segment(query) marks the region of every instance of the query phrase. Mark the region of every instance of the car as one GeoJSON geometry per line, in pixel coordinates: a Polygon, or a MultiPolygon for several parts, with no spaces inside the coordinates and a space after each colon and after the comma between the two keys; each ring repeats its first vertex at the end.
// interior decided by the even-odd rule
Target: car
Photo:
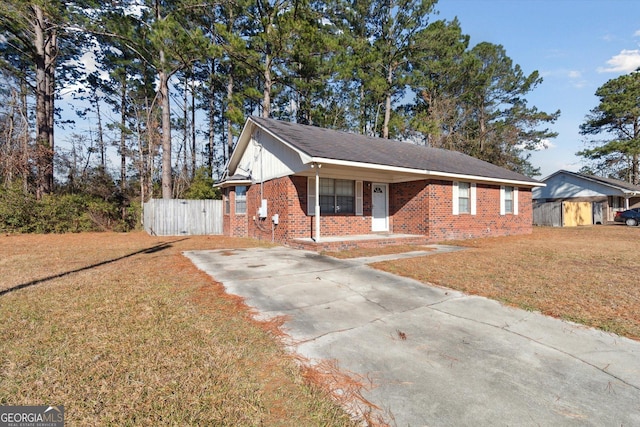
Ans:
{"type": "Polygon", "coordinates": [[[621,222],[625,223],[629,226],[636,226],[640,224],[640,208],[635,208],[627,210],[616,212],[614,220],[616,222],[621,222]]]}

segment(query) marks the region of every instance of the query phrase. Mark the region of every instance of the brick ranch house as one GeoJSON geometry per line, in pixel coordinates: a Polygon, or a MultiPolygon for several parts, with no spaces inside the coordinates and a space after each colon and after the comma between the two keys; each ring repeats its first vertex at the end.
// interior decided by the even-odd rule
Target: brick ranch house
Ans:
{"type": "Polygon", "coordinates": [[[222,188],[224,202],[223,235],[258,238],[296,247],[312,249],[347,249],[359,246],[369,247],[403,243],[413,244],[480,237],[527,234],[532,232],[532,188],[545,185],[533,179],[461,153],[270,119],[249,117],[230,158],[224,179],[216,185],[222,188]]]}

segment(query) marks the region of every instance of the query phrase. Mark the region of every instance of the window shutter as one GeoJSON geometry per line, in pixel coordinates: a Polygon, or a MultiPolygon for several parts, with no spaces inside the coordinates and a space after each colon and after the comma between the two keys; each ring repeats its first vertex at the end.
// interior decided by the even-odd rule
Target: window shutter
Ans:
{"type": "Polygon", "coordinates": [[[506,187],[502,186],[500,188],[500,215],[505,215],[505,188],[506,187]]]}
{"type": "Polygon", "coordinates": [[[471,183],[470,188],[470,211],[471,215],[476,215],[477,210],[476,203],[476,183],[471,183]]]}
{"type": "Polygon", "coordinates": [[[452,187],[452,214],[455,215],[459,215],[459,191],[458,182],[454,181],[452,187]]]}
{"type": "Polygon", "coordinates": [[[307,190],[308,198],[307,211],[309,216],[315,215],[315,177],[308,177],[307,182],[307,190]]]}
{"type": "Polygon", "coordinates": [[[513,189],[513,213],[514,215],[518,215],[518,189],[519,188],[515,187],[513,189]]]}
{"type": "Polygon", "coordinates": [[[358,215],[363,215],[363,182],[361,181],[356,181],[355,184],[355,214],[358,215]]]}

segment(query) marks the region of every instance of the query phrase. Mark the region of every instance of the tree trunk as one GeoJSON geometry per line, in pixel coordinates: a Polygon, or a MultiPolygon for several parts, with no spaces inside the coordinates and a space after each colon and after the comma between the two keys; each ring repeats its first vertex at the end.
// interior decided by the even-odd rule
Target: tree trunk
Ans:
{"type": "Polygon", "coordinates": [[[34,39],[36,55],[35,59],[36,75],[35,89],[36,101],[36,149],[37,183],[36,193],[38,198],[53,191],[53,131],[52,127],[53,115],[53,103],[52,80],[54,76],[51,67],[52,58],[46,57],[53,52],[51,45],[56,40],[46,33],[46,23],[43,10],[40,6],[33,5],[36,16],[34,23],[34,39]]]}
{"type": "MultiPolygon", "coordinates": [[[[172,168],[171,161],[172,157],[171,124],[170,104],[168,82],[168,74],[163,70],[159,72],[159,86],[162,110],[162,199],[172,199],[172,168]]],[[[160,51],[160,62],[164,64],[164,52],[160,51]]]]}
{"type": "MultiPolygon", "coordinates": [[[[233,105],[234,82],[233,75],[233,66],[231,66],[229,75],[227,83],[227,112],[233,105]]],[[[227,113],[227,147],[228,157],[230,158],[233,148],[233,125],[231,115],[227,113]]]]}
{"type": "Polygon", "coordinates": [[[262,117],[266,118],[270,118],[270,109],[272,84],[271,69],[271,56],[267,53],[265,58],[264,71],[264,81],[263,102],[262,117]]]}
{"type": "Polygon", "coordinates": [[[98,135],[98,144],[100,152],[100,165],[103,170],[106,170],[106,163],[105,148],[101,115],[99,100],[97,94],[94,94],[94,99],[97,117],[98,135]]]}
{"type": "Polygon", "coordinates": [[[188,166],[188,159],[189,155],[188,151],[189,141],[188,104],[188,77],[186,72],[184,76],[184,80],[183,115],[183,143],[184,147],[183,158],[183,178],[185,181],[188,180],[189,175],[188,166]]]}
{"type": "Polygon", "coordinates": [[[196,175],[196,161],[197,157],[196,152],[196,137],[195,114],[195,100],[196,96],[195,91],[195,82],[192,81],[191,92],[191,147],[191,179],[193,180],[196,175]]]}
{"type": "MultiPolygon", "coordinates": [[[[125,136],[126,122],[127,101],[126,97],[127,91],[127,81],[126,76],[122,79],[121,106],[121,112],[120,135],[120,155],[121,159],[120,166],[120,190],[124,193],[126,186],[126,134],[125,136]]],[[[140,176],[141,180],[142,180],[142,175],[140,176]]]]}
{"type": "Polygon", "coordinates": [[[360,85],[359,90],[359,115],[360,129],[360,133],[367,136],[367,123],[365,109],[364,81],[359,81],[360,85]]]}
{"type": "Polygon", "coordinates": [[[486,112],[484,99],[482,99],[479,110],[479,123],[480,133],[479,137],[480,141],[480,152],[484,152],[485,146],[485,137],[487,128],[486,125],[486,121],[485,112],[486,112]]]}
{"type": "Polygon", "coordinates": [[[55,152],[54,135],[55,96],[55,65],[57,53],[57,33],[54,27],[50,30],[49,39],[45,46],[45,65],[47,85],[47,95],[46,93],[47,105],[48,135],[49,141],[47,154],[46,179],[48,191],[49,193],[53,192],[54,186],[54,156],[55,152]]]}
{"type": "Polygon", "coordinates": [[[383,132],[382,137],[388,140],[389,136],[389,126],[391,114],[391,89],[393,81],[393,69],[390,65],[387,76],[387,86],[388,88],[385,94],[385,110],[383,128],[383,132]]]}
{"type": "Polygon", "coordinates": [[[273,24],[273,17],[269,16],[269,25],[266,26],[265,31],[266,46],[265,47],[264,74],[263,106],[262,117],[266,118],[270,117],[271,92],[273,83],[272,80],[271,70],[272,56],[270,40],[271,36],[271,31],[273,24]]]}
{"type": "Polygon", "coordinates": [[[31,154],[30,141],[30,127],[28,110],[27,89],[26,85],[23,81],[21,84],[21,91],[20,95],[21,101],[21,115],[24,125],[22,136],[22,147],[23,153],[22,166],[23,190],[26,195],[29,191],[30,163],[31,154]]]}
{"type": "MultiPolygon", "coordinates": [[[[215,144],[215,105],[214,88],[215,64],[215,60],[212,59],[210,63],[209,87],[208,100],[209,104],[208,113],[209,130],[208,141],[208,153],[207,164],[209,176],[213,177],[214,152],[215,144]]],[[[223,146],[223,151],[222,155],[225,163],[226,163],[226,158],[223,146]]]]}

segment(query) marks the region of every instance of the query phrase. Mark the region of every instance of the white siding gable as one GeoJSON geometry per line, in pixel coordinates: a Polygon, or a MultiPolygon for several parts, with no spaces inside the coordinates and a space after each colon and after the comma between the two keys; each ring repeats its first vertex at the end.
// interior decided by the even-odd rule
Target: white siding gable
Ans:
{"type": "Polygon", "coordinates": [[[299,172],[307,170],[308,166],[304,165],[298,153],[262,130],[256,129],[253,133],[249,142],[238,164],[237,170],[232,173],[239,173],[249,175],[254,182],[264,181],[289,175],[299,172]]]}

